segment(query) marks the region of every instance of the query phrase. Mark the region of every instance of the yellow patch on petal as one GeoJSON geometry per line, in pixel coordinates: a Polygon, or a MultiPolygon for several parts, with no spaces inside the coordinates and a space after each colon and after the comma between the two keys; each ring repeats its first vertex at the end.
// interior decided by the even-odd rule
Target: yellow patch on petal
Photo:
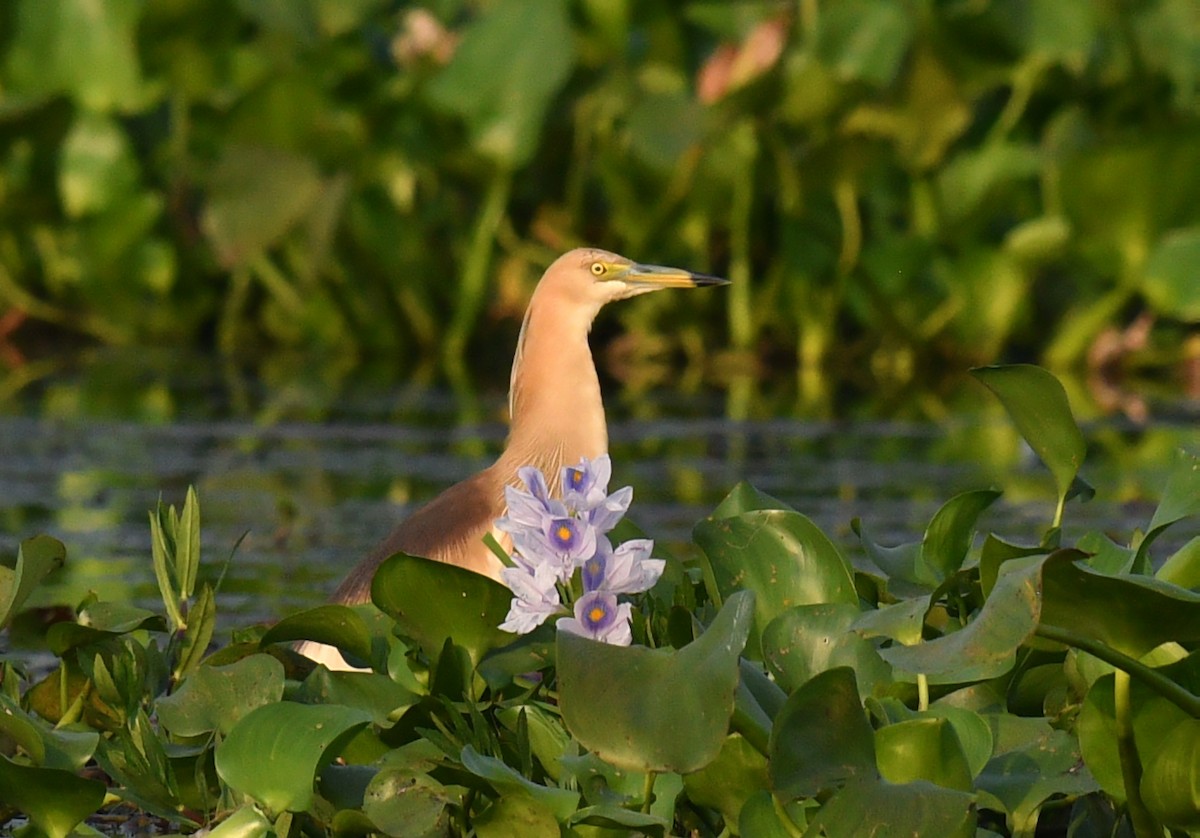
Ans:
{"type": "Polygon", "coordinates": [[[593,623],[598,623],[602,621],[606,614],[605,609],[599,606],[594,606],[588,613],[588,620],[593,623]]]}

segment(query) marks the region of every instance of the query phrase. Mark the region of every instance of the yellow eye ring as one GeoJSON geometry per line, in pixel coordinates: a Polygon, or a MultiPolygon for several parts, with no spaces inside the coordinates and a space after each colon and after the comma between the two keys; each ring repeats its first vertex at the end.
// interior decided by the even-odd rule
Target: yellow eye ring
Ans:
{"type": "Polygon", "coordinates": [[[605,272],[605,267],[602,263],[598,262],[593,262],[590,268],[593,275],[598,276],[602,276],[605,272]]]}

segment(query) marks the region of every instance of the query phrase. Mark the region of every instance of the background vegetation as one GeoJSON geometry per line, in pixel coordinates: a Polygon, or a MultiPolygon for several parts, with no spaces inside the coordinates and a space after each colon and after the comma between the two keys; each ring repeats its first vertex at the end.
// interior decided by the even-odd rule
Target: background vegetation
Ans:
{"type": "Polygon", "coordinates": [[[959,365],[1021,355],[1062,367],[1131,344],[1159,364],[1199,354],[1194,326],[1200,317],[1200,8],[1191,0],[1064,0],[637,2],[630,0],[432,0],[424,6],[385,0],[18,0],[0,5],[0,333],[39,334],[43,323],[112,343],[197,344],[234,352],[276,345],[458,361],[519,313],[541,269],[557,252],[581,242],[611,247],[637,258],[725,273],[736,281],[729,294],[657,297],[620,311],[631,331],[692,355],[725,345],[812,367],[831,360],[895,377],[937,358],[959,365]]]}

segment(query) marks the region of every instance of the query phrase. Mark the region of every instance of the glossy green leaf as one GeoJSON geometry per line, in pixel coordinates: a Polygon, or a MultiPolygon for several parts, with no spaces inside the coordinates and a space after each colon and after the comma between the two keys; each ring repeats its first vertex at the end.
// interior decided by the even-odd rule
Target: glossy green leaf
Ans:
{"type": "Polygon", "coordinates": [[[536,704],[526,704],[519,706],[511,706],[497,710],[497,717],[505,727],[511,731],[517,730],[519,716],[524,716],[532,754],[538,761],[552,780],[559,781],[562,775],[560,759],[569,749],[573,749],[571,738],[563,726],[559,716],[536,704]]]}
{"type": "Polygon", "coordinates": [[[1001,492],[994,490],[975,490],[956,495],[941,506],[926,529],[922,543],[921,556],[923,565],[930,570],[939,584],[961,568],[972,542],[978,517],[1000,497],[1001,492]]]}
{"type": "Polygon", "coordinates": [[[873,644],[851,630],[860,614],[857,606],[845,604],[822,604],[816,605],[796,606],[782,613],[768,624],[762,635],[762,647],[764,660],[778,683],[786,692],[791,692],[820,672],[845,665],[855,671],[859,686],[868,695],[877,684],[885,684],[891,681],[891,668],[880,657],[873,644]]]}
{"type": "Polygon", "coordinates": [[[772,789],[783,799],[814,796],[854,778],[872,778],[877,776],[874,735],[863,710],[853,670],[841,666],[819,674],[792,693],[776,718],[769,745],[769,767],[772,789]]]}
{"type": "Polygon", "coordinates": [[[875,750],[878,769],[883,779],[893,784],[903,784],[924,780],[944,788],[968,792],[973,790],[972,774],[962,747],[953,726],[947,720],[931,717],[924,717],[887,725],[875,731],[875,750]]]}
{"type": "Polygon", "coordinates": [[[1200,589],[1200,535],[1191,539],[1167,559],[1155,574],[1156,578],[1168,583],[1192,590],[1200,589]]]}
{"type": "Polygon", "coordinates": [[[998,676],[1012,667],[1016,650],[1033,634],[1040,611],[1040,581],[1043,557],[1010,560],[1002,566],[996,586],[980,611],[966,627],[940,638],[910,646],[894,646],[880,651],[881,656],[896,669],[913,674],[926,674],[930,683],[956,683],[998,676]]]}
{"type": "Polygon", "coordinates": [[[199,666],[208,650],[216,628],[216,602],[215,593],[210,585],[205,583],[188,612],[188,626],[183,636],[178,661],[173,676],[176,681],[182,680],[199,666]]]}
{"type": "Polygon", "coordinates": [[[702,768],[718,756],[734,707],[734,693],[738,683],[738,659],[750,630],[754,596],[749,591],[732,594],[707,630],[694,642],[677,651],[611,646],[560,631],[557,640],[557,666],[560,708],[565,726],[581,744],[615,766],[638,771],[668,771],[685,773],[702,768]]]}
{"type": "Polygon", "coordinates": [[[181,597],[190,599],[194,592],[200,559],[200,507],[194,487],[189,486],[187,491],[176,534],[176,563],[181,597]]]}
{"type": "Polygon", "coordinates": [[[734,487],[718,505],[713,511],[709,517],[713,519],[720,519],[734,517],[746,512],[768,510],[794,511],[791,507],[779,500],[759,490],[747,481],[740,481],[734,487]]]}
{"type": "Polygon", "coordinates": [[[717,758],[707,766],[684,777],[684,788],[690,801],[695,804],[715,809],[721,813],[727,823],[736,823],[746,801],[758,791],[768,787],[769,781],[766,758],[740,735],[735,733],[727,737],[717,758]]]}
{"type": "Polygon", "coordinates": [[[275,834],[271,823],[254,805],[246,805],[237,810],[214,827],[208,834],[208,838],[267,838],[275,834]]]}
{"type": "Polygon", "coordinates": [[[7,625],[39,583],[52,571],[62,566],[66,558],[66,549],[61,542],[48,536],[36,536],[20,542],[15,569],[0,565],[0,629],[7,625]]]}
{"type": "Polygon", "coordinates": [[[362,810],[378,830],[388,835],[400,835],[421,838],[444,835],[449,817],[446,806],[456,799],[454,793],[426,774],[403,769],[385,768],[373,777],[368,785],[363,799],[362,810]]]}
{"type": "Polygon", "coordinates": [[[510,794],[524,794],[534,799],[552,813],[557,821],[565,822],[577,808],[580,796],[579,792],[553,787],[544,786],[529,780],[500,760],[480,754],[468,745],[462,751],[460,758],[464,768],[485,780],[502,796],[510,794]]]}
{"type": "Polygon", "coordinates": [[[474,833],[481,838],[559,838],[560,829],[553,813],[538,801],[527,795],[517,793],[499,798],[473,821],[474,833]]]}
{"type": "Polygon", "coordinates": [[[974,795],[923,782],[894,785],[877,779],[864,777],[853,780],[831,798],[813,817],[810,830],[825,830],[814,834],[845,836],[869,835],[876,836],[944,836],[948,838],[974,838],[976,823],[974,795]]]}
{"type": "Polygon", "coordinates": [[[85,818],[99,809],[103,803],[106,790],[103,783],[78,777],[72,772],[56,769],[19,765],[0,754],[0,800],[26,814],[33,825],[52,838],[65,838],[85,818]]]}
{"type": "Polygon", "coordinates": [[[119,122],[103,114],[85,111],[77,115],[63,143],[58,184],[64,209],[70,216],[78,217],[110,210],[136,190],[140,174],[130,141],[119,122]]]}
{"type": "Polygon", "coordinates": [[[93,755],[99,740],[99,732],[81,727],[63,728],[52,728],[45,722],[23,709],[17,701],[5,695],[0,695],[0,735],[25,752],[35,766],[72,771],[80,770],[93,755]]]}
{"type": "Polygon", "coordinates": [[[289,702],[259,706],[240,719],[216,749],[215,766],[221,779],[235,789],[254,798],[272,813],[307,811],[312,806],[314,779],[321,766],[335,757],[341,746],[370,722],[367,711],[336,705],[305,705],[289,702]]]}
{"type": "Polygon", "coordinates": [[[1143,271],[1143,292],[1154,310],[1168,317],[1192,323],[1200,321],[1200,283],[1195,282],[1200,273],[1200,227],[1193,226],[1170,232],[1161,239],[1147,258],[1143,271]]]}
{"type": "Polygon", "coordinates": [[[613,804],[600,804],[583,808],[573,815],[570,822],[572,826],[584,825],[597,827],[607,830],[618,830],[624,833],[630,830],[635,830],[640,834],[655,837],[667,835],[671,825],[669,820],[655,815],[629,809],[613,804]]]}
{"type": "Polygon", "coordinates": [[[161,616],[151,611],[126,604],[100,601],[83,608],[76,623],[64,622],[56,623],[47,631],[47,644],[56,655],[61,656],[70,649],[142,629],[161,632],[166,630],[166,624],[161,616]]]}
{"type": "Polygon", "coordinates": [[[993,753],[993,736],[988,724],[979,714],[969,709],[936,703],[919,715],[943,719],[952,727],[966,759],[970,775],[974,778],[983,770],[993,753]]]}
{"type": "Polygon", "coordinates": [[[1200,515],[1200,457],[1181,450],[1177,452],[1163,495],[1147,529],[1146,534],[1138,550],[1139,558],[1144,555],[1153,541],[1169,526],[1188,517],[1200,515]]]}
{"type": "Polygon", "coordinates": [[[189,737],[216,731],[224,735],[229,733],[238,721],[256,708],[281,700],[284,690],[284,668],[278,660],[267,654],[254,654],[226,666],[200,666],[170,695],[159,699],[155,706],[159,719],[165,727],[177,736],[189,737]]]}
{"type": "Polygon", "coordinates": [[[525,164],[534,154],[545,112],[570,71],[575,59],[570,23],[565,8],[555,0],[513,0],[500,9],[488,10],[476,18],[465,30],[452,62],[434,79],[428,90],[433,103],[465,119],[475,148],[505,168],[514,169],[525,164]],[[518,43],[538,43],[538,49],[513,49],[518,43]]]}
{"type": "Polygon", "coordinates": [[[265,646],[272,643],[308,640],[336,647],[363,661],[370,661],[372,656],[372,641],[368,625],[356,610],[348,606],[337,604],[327,604],[308,609],[281,619],[262,636],[261,645],[265,646]]]}
{"type": "Polygon", "coordinates": [[[305,680],[295,695],[295,700],[315,704],[335,704],[358,708],[370,713],[375,724],[385,725],[392,721],[403,711],[417,703],[419,696],[415,695],[386,675],[370,672],[332,672],[319,666],[305,680]]]}
{"type": "Polygon", "coordinates": [[[389,558],[378,568],[372,584],[372,600],[385,613],[395,619],[400,632],[415,639],[431,659],[436,659],[448,637],[467,651],[476,666],[488,651],[504,646],[517,638],[496,628],[507,616],[512,596],[508,588],[480,574],[448,564],[400,553],[389,558]]]}
{"type": "MultiPolygon", "coordinates": [[[[768,791],[761,790],[750,797],[740,812],[737,823],[740,836],[759,838],[793,838],[807,826],[807,818],[797,818],[768,791]]],[[[805,815],[805,810],[797,804],[790,807],[796,814],[805,815]]]]}
{"type": "Polygon", "coordinates": [[[694,539],[704,552],[708,567],[720,598],[726,599],[735,591],[746,589],[755,592],[755,620],[747,650],[749,657],[761,658],[760,636],[763,629],[777,616],[793,606],[822,603],[857,603],[858,599],[849,565],[829,539],[807,518],[796,511],[760,510],[720,519],[705,519],[694,528],[694,539]]]}
{"type": "Polygon", "coordinates": [[[1086,452],[1085,442],[1072,414],[1064,388],[1052,374],[1037,366],[1020,364],[977,368],[972,371],[973,375],[996,394],[1021,434],[1054,476],[1061,506],[1070,491],[1086,452]]]}
{"type": "MultiPolygon", "coordinates": [[[[1088,690],[1080,710],[1076,729],[1080,750],[1089,769],[1103,790],[1117,800],[1124,801],[1126,794],[1118,747],[1118,730],[1115,710],[1114,675],[1110,673],[1096,678],[1088,690]]],[[[1173,730],[1191,718],[1185,711],[1141,681],[1134,679],[1130,685],[1130,724],[1144,766],[1154,760],[1159,750],[1171,740],[1173,730]]],[[[1158,669],[1159,674],[1200,695],[1200,654],[1194,653],[1185,660],[1158,669]]]]}
{"type": "Polygon", "coordinates": [[[1200,719],[1189,718],[1170,730],[1152,758],[1146,761],[1141,783],[1141,793],[1147,807],[1154,816],[1165,825],[1177,829],[1200,830],[1200,719]]]}
{"type": "Polygon", "coordinates": [[[904,645],[913,645],[921,640],[923,633],[924,618],[929,609],[929,600],[923,597],[916,597],[858,613],[850,627],[866,638],[879,637],[886,637],[897,641],[904,645]]]}
{"type": "Polygon", "coordinates": [[[1008,823],[1014,833],[1032,835],[1041,806],[1052,797],[1059,795],[1081,795],[1097,790],[1098,786],[1082,763],[1077,744],[1072,736],[1064,731],[1053,730],[1044,720],[1006,716],[995,720],[1000,728],[996,733],[996,754],[976,780],[976,787],[990,795],[1007,815],[1008,823]]]}

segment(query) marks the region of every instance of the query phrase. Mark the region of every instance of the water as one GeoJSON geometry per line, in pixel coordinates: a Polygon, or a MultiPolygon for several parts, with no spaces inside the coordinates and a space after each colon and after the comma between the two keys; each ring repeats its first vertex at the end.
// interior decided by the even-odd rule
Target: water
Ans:
{"type": "MultiPolygon", "coordinates": [[[[233,552],[218,602],[222,629],[276,618],[322,601],[344,572],[415,505],[490,462],[504,442],[502,388],[448,390],[419,383],[396,384],[376,369],[283,363],[248,372],[192,356],[104,352],[63,363],[10,372],[0,410],[0,555],[11,561],[20,539],[47,532],[68,545],[68,566],[35,594],[35,605],[76,604],[88,593],[159,608],[150,558],[147,512],[159,498],[181,505],[187,485],[196,485],[201,500],[205,575],[213,579],[233,552]]],[[[983,389],[966,379],[946,385],[941,394],[918,392],[883,398],[833,392],[823,399],[797,398],[792,382],[737,381],[721,387],[700,380],[683,390],[651,385],[637,391],[611,382],[607,390],[615,486],[632,484],[636,494],[630,517],[659,542],[688,555],[691,528],[738,480],[747,480],[811,516],[855,562],[862,556],[849,522],[858,515],[885,544],[917,539],[936,508],[957,491],[993,486],[1006,490],[1003,500],[985,514],[981,527],[1017,540],[1036,541],[1053,514],[1053,483],[983,389]]],[[[1145,426],[1095,411],[1085,391],[1071,392],[1077,410],[1084,419],[1091,452],[1083,473],[1100,491],[1094,502],[1068,507],[1067,539],[1096,528],[1122,540],[1148,522],[1175,448],[1200,450],[1199,405],[1170,394],[1150,399],[1152,420],[1145,426]]],[[[1182,526],[1161,545],[1167,549],[1197,532],[1182,526]]]]}

